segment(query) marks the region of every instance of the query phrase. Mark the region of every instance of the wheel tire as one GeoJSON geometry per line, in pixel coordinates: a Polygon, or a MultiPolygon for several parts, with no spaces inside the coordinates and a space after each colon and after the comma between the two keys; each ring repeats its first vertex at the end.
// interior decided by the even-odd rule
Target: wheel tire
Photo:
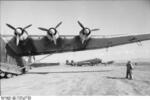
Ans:
{"type": "Polygon", "coordinates": [[[1,77],[5,77],[5,72],[1,72],[0,75],[1,77]]]}
{"type": "Polygon", "coordinates": [[[8,78],[12,78],[13,76],[13,74],[9,73],[7,73],[6,76],[8,78]]]}

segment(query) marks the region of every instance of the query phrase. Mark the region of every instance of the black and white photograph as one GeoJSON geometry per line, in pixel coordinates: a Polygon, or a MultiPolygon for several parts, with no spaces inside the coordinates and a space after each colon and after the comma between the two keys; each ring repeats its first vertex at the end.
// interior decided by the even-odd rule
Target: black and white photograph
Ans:
{"type": "MultiPolygon", "coordinates": [[[[27,100],[31,100],[30,96],[150,96],[150,0],[0,0],[0,68],[0,94],[2,97],[9,96],[28,96],[27,100]]],[[[8,99],[0,98],[3,100],[9,100],[8,99]]],[[[13,100],[20,100],[18,99],[12,99],[13,100]]]]}

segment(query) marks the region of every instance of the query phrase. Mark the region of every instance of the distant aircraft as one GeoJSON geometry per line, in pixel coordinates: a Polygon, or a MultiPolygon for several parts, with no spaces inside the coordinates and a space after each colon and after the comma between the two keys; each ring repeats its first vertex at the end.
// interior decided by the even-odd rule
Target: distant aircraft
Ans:
{"type": "MultiPolygon", "coordinates": [[[[14,36],[10,35],[1,35],[0,37],[1,37],[0,41],[3,41],[3,38],[8,37],[12,37],[12,39],[7,42],[9,43],[4,43],[0,46],[3,47],[2,51],[6,51],[6,55],[10,56],[11,59],[13,59],[13,61],[17,63],[18,66],[25,66],[25,65],[22,60],[18,60],[21,59],[22,59],[23,56],[32,56],[37,55],[50,54],[66,52],[82,51],[86,50],[99,49],[126,44],[144,41],[145,40],[150,40],[150,34],[133,35],[127,36],[121,36],[115,37],[103,38],[98,36],[94,36],[90,35],[92,33],[91,32],[99,30],[100,29],[92,29],[84,27],[82,23],[78,21],[78,23],[82,29],[81,30],[78,35],[59,35],[57,29],[62,23],[63,22],[58,23],[55,27],[52,27],[48,29],[39,27],[39,29],[44,31],[48,33],[45,35],[29,35],[26,29],[32,26],[32,24],[28,25],[27,26],[23,28],[19,27],[16,28],[9,24],[6,24],[8,27],[14,30],[14,36]],[[39,38],[34,38],[36,37],[41,37],[39,38]]],[[[1,63],[7,63],[11,63],[4,57],[4,62],[3,62],[1,58],[1,63]]]]}
{"type": "Polygon", "coordinates": [[[66,61],[66,65],[76,66],[80,66],[87,65],[92,66],[96,65],[103,62],[102,61],[102,60],[98,58],[94,58],[94,59],[85,60],[76,62],[75,63],[72,59],[70,63],[67,59],[66,61]]]}

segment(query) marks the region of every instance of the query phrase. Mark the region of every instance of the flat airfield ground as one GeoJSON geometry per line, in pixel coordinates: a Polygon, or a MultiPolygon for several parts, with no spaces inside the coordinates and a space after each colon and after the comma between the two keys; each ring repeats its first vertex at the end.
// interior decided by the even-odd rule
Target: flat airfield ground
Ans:
{"type": "Polygon", "coordinates": [[[135,67],[133,71],[133,80],[128,80],[124,78],[125,76],[126,70],[125,66],[107,65],[109,66],[99,65],[95,66],[73,67],[65,65],[61,65],[57,66],[44,66],[31,69],[27,74],[15,77],[8,79],[1,79],[1,95],[30,95],[35,96],[39,95],[40,96],[61,95],[89,95],[89,96],[93,95],[97,96],[102,95],[134,95],[132,96],[139,95],[146,95],[150,96],[150,65],[141,65],[135,66],[135,67]]]}

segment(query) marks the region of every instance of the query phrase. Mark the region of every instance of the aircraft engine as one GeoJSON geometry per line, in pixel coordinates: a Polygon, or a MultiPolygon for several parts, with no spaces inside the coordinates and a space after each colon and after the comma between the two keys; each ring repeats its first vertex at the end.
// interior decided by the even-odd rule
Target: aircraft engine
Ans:
{"type": "Polygon", "coordinates": [[[47,33],[47,35],[46,35],[49,40],[54,42],[55,45],[57,45],[57,39],[59,38],[59,34],[57,30],[57,28],[63,23],[61,22],[59,23],[54,27],[52,27],[48,29],[40,27],[39,28],[40,30],[48,32],[47,33]]]}
{"type": "Polygon", "coordinates": [[[86,27],[84,27],[82,23],[79,21],[78,22],[78,23],[82,29],[81,30],[79,33],[79,35],[81,39],[82,44],[90,38],[90,36],[91,32],[100,30],[98,29],[90,29],[86,27]]]}
{"type": "Polygon", "coordinates": [[[27,33],[26,29],[32,26],[31,24],[23,28],[19,27],[15,28],[15,27],[9,24],[6,24],[8,27],[14,30],[14,34],[16,39],[16,45],[18,46],[20,41],[25,41],[28,37],[28,31],[27,33]]]}
{"type": "Polygon", "coordinates": [[[54,28],[50,28],[47,33],[47,35],[48,39],[53,41],[56,46],[57,44],[57,39],[59,38],[59,34],[57,30],[54,28]]]}

